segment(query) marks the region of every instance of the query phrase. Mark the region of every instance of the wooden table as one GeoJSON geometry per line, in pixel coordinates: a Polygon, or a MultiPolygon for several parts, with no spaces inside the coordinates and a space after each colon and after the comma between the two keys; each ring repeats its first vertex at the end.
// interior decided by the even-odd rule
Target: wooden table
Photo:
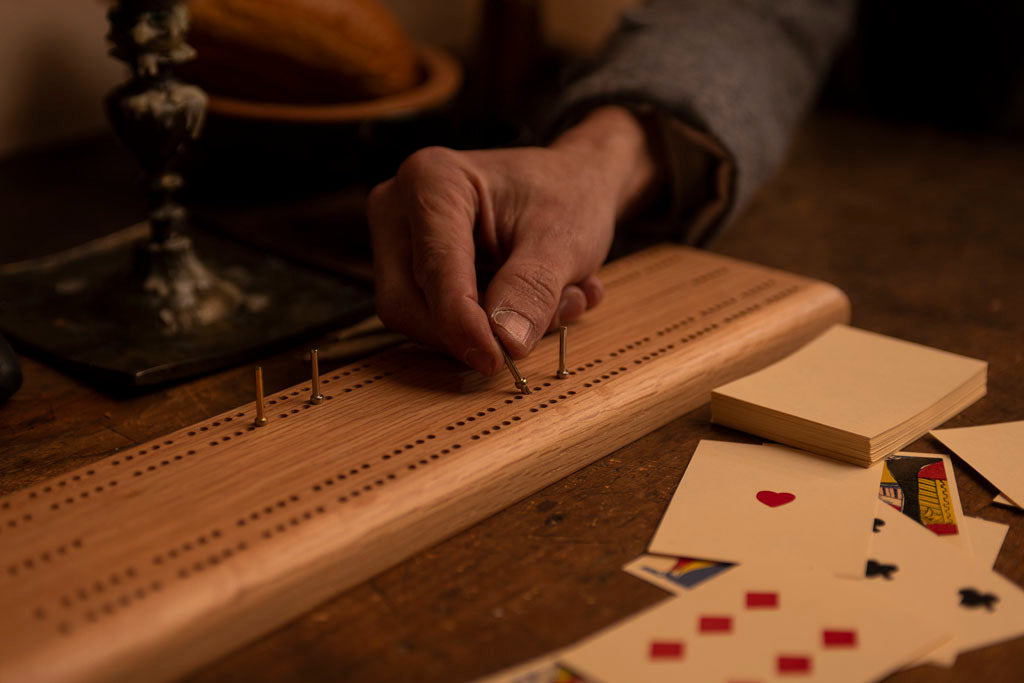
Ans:
{"type": "MultiPolygon", "coordinates": [[[[287,626],[193,674],[191,681],[453,681],[470,679],[566,645],[665,597],[663,592],[620,571],[621,565],[643,551],[699,439],[751,440],[738,432],[712,426],[705,406],[329,602],[287,626]]],[[[989,395],[947,426],[965,426],[1024,418],[1024,230],[1024,142],[962,136],[819,111],[804,127],[784,168],[713,250],[833,282],[849,293],[858,326],[990,361],[989,395]]],[[[239,368],[136,398],[111,398],[25,357],[25,386],[0,412],[0,493],[10,492],[250,400],[250,369],[239,368]]],[[[956,473],[966,513],[1012,525],[995,568],[1024,586],[1024,515],[990,504],[995,489],[957,460],[956,473]]],[[[894,675],[892,681],[1012,681],[1024,670],[1024,638],[963,655],[951,671],[924,667],[894,675]]],[[[305,379],[300,348],[267,359],[264,377],[270,392],[305,379]]],[[[925,437],[907,450],[945,452],[939,442],[925,437]]]]}

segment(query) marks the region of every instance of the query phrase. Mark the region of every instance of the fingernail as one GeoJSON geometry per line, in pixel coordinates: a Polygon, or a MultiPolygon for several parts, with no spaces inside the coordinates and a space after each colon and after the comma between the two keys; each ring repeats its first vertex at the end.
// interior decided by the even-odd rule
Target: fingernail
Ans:
{"type": "Polygon", "coordinates": [[[475,348],[470,348],[464,355],[463,359],[466,364],[475,369],[485,374],[490,375],[494,373],[494,359],[492,355],[482,350],[475,348]]]}
{"type": "Polygon", "coordinates": [[[524,348],[528,346],[529,338],[533,330],[533,326],[531,322],[521,314],[511,309],[498,309],[493,312],[491,316],[492,321],[506,332],[510,338],[524,348]]]}

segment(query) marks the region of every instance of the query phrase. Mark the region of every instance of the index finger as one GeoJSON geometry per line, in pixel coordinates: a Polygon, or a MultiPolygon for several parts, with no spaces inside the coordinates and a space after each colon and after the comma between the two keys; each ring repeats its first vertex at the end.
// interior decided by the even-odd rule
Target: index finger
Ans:
{"type": "Polygon", "coordinates": [[[413,276],[423,295],[434,323],[437,337],[454,356],[486,374],[493,374],[500,362],[500,355],[486,315],[479,304],[475,266],[474,230],[483,200],[478,183],[460,161],[458,153],[438,148],[429,148],[416,153],[404,163],[397,177],[408,213],[413,276]]]}

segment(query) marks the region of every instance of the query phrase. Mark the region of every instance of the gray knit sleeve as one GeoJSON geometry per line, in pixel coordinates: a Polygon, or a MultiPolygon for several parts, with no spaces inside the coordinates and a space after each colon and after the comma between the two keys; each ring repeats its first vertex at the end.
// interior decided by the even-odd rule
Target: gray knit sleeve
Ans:
{"type": "Polygon", "coordinates": [[[566,87],[556,108],[559,121],[578,119],[586,110],[599,104],[614,102],[652,106],[710,136],[728,156],[732,171],[729,202],[725,217],[735,215],[781,162],[796,124],[810,102],[833,55],[852,22],[855,0],[654,0],[627,11],[595,70],[566,87]]]}

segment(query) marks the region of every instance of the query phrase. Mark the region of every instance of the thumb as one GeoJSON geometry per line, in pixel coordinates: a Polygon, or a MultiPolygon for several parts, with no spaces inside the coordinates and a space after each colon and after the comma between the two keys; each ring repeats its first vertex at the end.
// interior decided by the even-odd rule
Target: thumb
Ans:
{"type": "Polygon", "coordinates": [[[570,259],[559,259],[550,250],[538,251],[521,248],[514,252],[494,276],[485,294],[485,307],[494,330],[514,358],[522,358],[530,352],[547,329],[558,309],[565,286],[575,280],[574,265],[570,259]]]}

